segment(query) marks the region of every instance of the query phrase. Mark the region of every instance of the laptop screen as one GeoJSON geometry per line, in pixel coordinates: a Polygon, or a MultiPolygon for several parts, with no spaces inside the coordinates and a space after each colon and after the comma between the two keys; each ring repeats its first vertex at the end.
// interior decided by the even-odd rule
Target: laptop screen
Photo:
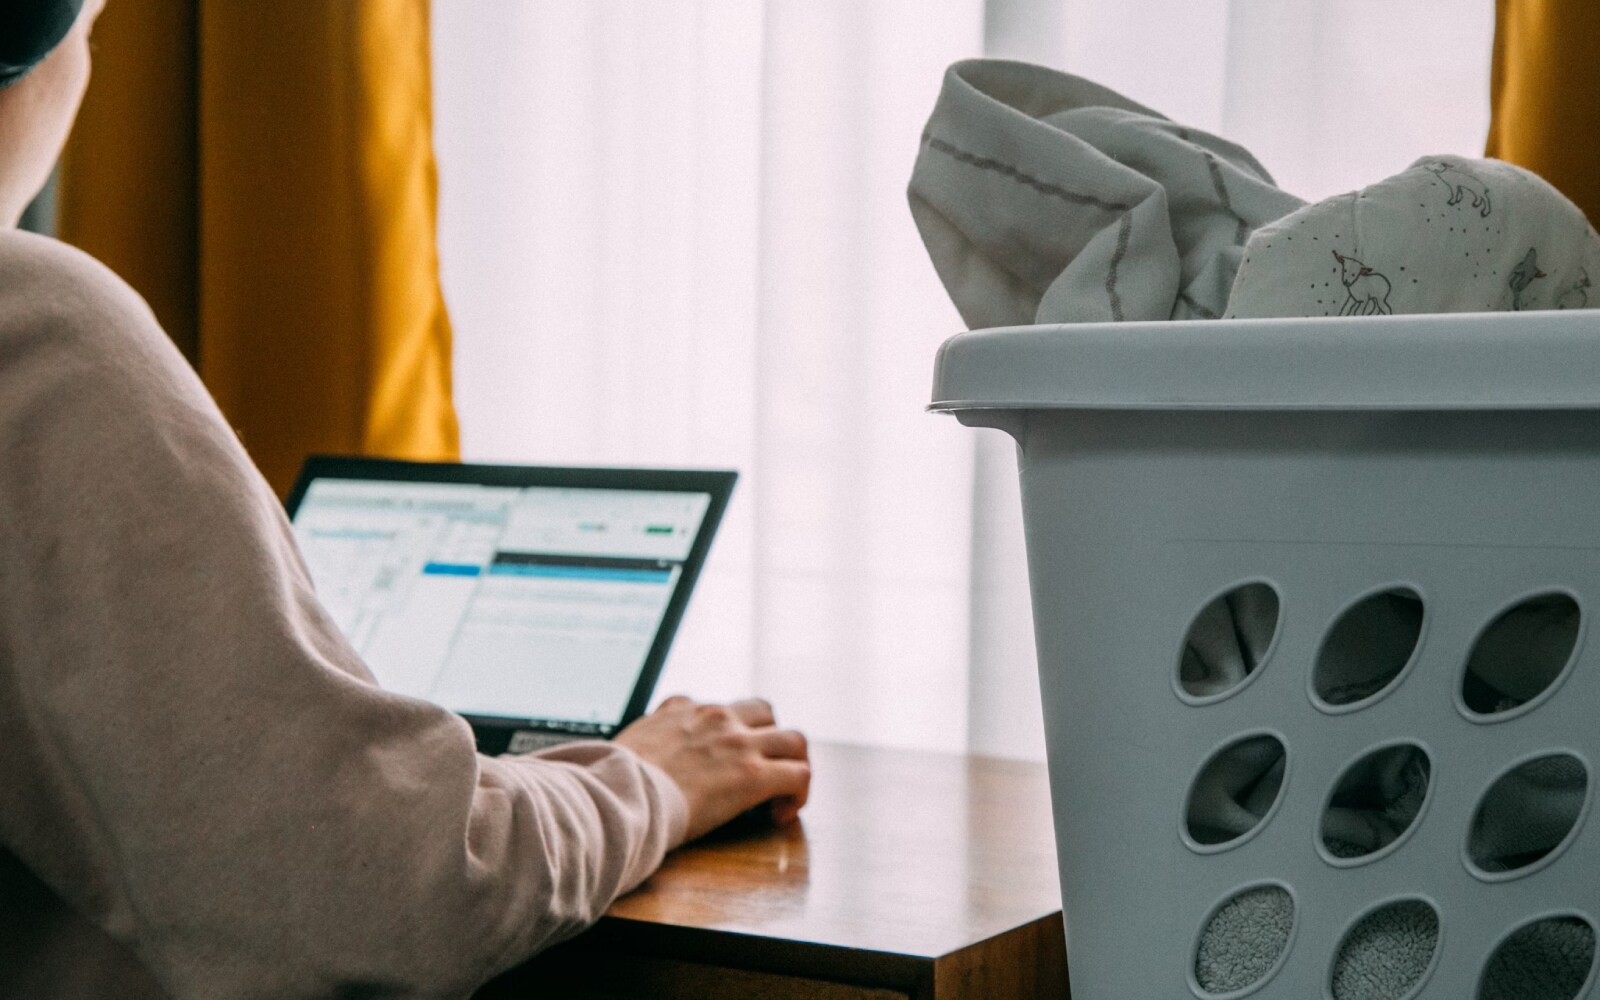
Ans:
{"type": "Polygon", "coordinates": [[[529,729],[606,736],[642,712],[730,488],[732,474],[466,466],[336,460],[310,463],[291,501],[292,526],[322,602],[385,689],[425,699],[465,716],[481,729],[529,729]],[[398,465],[411,477],[431,472],[451,480],[400,478],[398,465]]]}

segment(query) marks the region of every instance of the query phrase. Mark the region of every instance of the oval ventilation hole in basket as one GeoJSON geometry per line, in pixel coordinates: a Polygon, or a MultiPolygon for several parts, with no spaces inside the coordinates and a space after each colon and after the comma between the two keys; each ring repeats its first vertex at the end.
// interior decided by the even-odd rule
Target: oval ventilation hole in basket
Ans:
{"type": "Polygon", "coordinates": [[[1193,698],[1215,700],[1236,689],[1254,674],[1266,658],[1278,630],[1280,602],[1275,590],[1264,582],[1250,582],[1235,587],[1206,604],[1192,622],[1186,634],[1179,665],[1179,681],[1182,691],[1193,698]]]}
{"type": "Polygon", "coordinates": [[[1554,592],[1528,597],[1504,611],[1487,626],[1475,642],[1462,677],[1461,694],[1464,706],[1476,716],[1493,716],[1510,711],[1534,700],[1556,682],[1573,658],[1582,617],[1575,599],[1564,593],[1554,592]]]}
{"type": "Polygon", "coordinates": [[[1478,1000],[1576,1000],[1594,972],[1596,936],[1593,926],[1584,918],[1568,915],[1535,920],[1515,930],[1498,945],[1486,963],[1477,994],[1478,1000]]]}
{"type": "Polygon", "coordinates": [[[1194,846],[1202,850],[1219,849],[1251,834],[1264,822],[1278,801],[1288,760],[1282,741],[1271,734],[1258,734],[1237,739],[1213,755],[1200,770],[1190,787],[1185,809],[1185,829],[1194,846]]]}
{"type": "Polygon", "coordinates": [[[1343,771],[1330,796],[1322,818],[1321,843],[1329,856],[1337,862],[1353,863],[1371,857],[1398,843],[1415,824],[1427,797],[1431,767],[1429,755],[1417,744],[1404,743],[1377,749],[1361,757],[1343,771]]]}
{"type": "Polygon", "coordinates": [[[1474,811],[1467,843],[1467,856],[1474,874],[1491,879],[1507,877],[1553,858],[1572,839],[1586,803],[1588,788],[1588,772],[1582,761],[1572,754],[1556,752],[1528,760],[1504,773],[1489,786],[1474,811]]]}
{"type": "Polygon", "coordinates": [[[1226,900],[1204,924],[1196,947],[1193,971],[1195,984],[1205,996],[1233,996],[1262,984],[1280,967],[1287,953],[1292,934],[1295,911],[1293,898],[1285,888],[1277,885],[1261,885],[1238,892],[1226,900]]]}
{"type": "Polygon", "coordinates": [[[1393,685],[1414,655],[1421,635],[1424,608],[1420,596],[1409,588],[1397,587],[1364,597],[1343,612],[1328,631],[1318,652],[1312,680],[1314,693],[1321,702],[1330,706],[1347,706],[1369,701],[1393,685]]]}
{"type": "Polygon", "coordinates": [[[1431,905],[1421,899],[1406,899],[1383,905],[1366,914],[1349,929],[1336,952],[1331,972],[1330,990],[1334,1000],[1402,1000],[1415,994],[1432,967],[1439,938],[1439,916],[1431,905]]]}

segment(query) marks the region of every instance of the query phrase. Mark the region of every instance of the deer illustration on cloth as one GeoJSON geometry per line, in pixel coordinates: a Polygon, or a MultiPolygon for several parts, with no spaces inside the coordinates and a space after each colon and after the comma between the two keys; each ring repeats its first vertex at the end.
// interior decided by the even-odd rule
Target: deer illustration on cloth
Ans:
{"type": "Polygon", "coordinates": [[[1580,268],[1580,278],[1559,297],[1557,305],[1558,309],[1578,309],[1587,307],[1588,301],[1587,289],[1591,286],[1587,269],[1580,268]]]}
{"type": "Polygon", "coordinates": [[[1363,315],[1390,315],[1393,311],[1388,302],[1391,284],[1385,276],[1371,269],[1358,259],[1341,255],[1336,251],[1332,251],[1341,268],[1341,281],[1347,291],[1348,298],[1340,312],[1340,316],[1363,315]]]}
{"type": "Polygon", "coordinates": [[[1443,161],[1431,161],[1423,164],[1424,169],[1434,174],[1451,192],[1446,204],[1454,206],[1467,196],[1471,197],[1473,207],[1478,208],[1480,217],[1488,217],[1491,212],[1491,206],[1489,189],[1480,179],[1443,161]]]}
{"type": "Polygon", "coordinates": [[[1530,248],[1524,257],[1511,272],[1508,283],[1512,291],[1512,311],[1520,311],[1523,307],[1523,294],[1535,279],[1547,277],[1546,273],[1538,269],[1536,248],[1530,248]]]}

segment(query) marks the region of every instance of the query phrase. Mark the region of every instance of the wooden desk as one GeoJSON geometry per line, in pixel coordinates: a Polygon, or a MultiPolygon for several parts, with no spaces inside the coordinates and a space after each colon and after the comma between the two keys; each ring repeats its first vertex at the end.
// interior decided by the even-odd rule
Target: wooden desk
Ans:
{"type": "Polygon", "coordinates": [[[727,830],[672,854],[656,877],[615,904],[595,929],[538,957],[486,987],[481,999],[561,997],[667,1000],[756,997],[774,1000],[945,1000],[1067,997],[1066,962],[1045,767],[1041,764],[839,745],[813,746],[813,791],[800,824],[782,831],[753,825],[727,830]]]}

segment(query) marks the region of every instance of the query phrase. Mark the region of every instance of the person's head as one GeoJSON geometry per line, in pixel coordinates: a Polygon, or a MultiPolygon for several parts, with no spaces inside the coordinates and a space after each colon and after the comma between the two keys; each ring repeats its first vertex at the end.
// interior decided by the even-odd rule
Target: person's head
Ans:
{"type": "Polygon", "coordinates": [[[89,78],[88,34],[105,0],[6,0],[0,14],[0,108],[0,229],[13,227],[32,198],[46,182],[66,140],[89,78]]]}

